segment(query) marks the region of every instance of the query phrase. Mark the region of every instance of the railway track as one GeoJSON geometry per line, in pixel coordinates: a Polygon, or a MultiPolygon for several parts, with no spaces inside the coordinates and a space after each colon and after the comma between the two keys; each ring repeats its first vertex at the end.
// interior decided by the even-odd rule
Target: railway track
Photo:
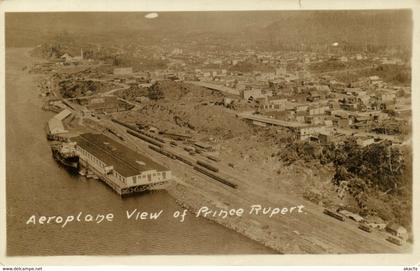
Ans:
{"type": "MultiPolygon", "coordinates": [[[[305,214],[300,217],[293,216],[274,218],[253,217],[247,218],[249,223],[265,225],[289,244],[296,242],[301,249],[306,253],[391,253],[402,252],[400,248],[375,236],[360,230],[354,226],[337,220],[322,213],[323,208],[299,198],[283,192],[276,197],[268,197],[265,190],[256,183],[239,173],[233,177],[233,172],[228,172],[228,176],[240,184],[237,189],[229,189],[216,183],[213,178],[195,171],[191,166],[167,156],[162,155],[150,148],[148,143],[132,136],[119,124],[113,123],[130,143],[138,150],[146,154],[173,170],[175,174],[181,176],[186,175],[193,179],[186,179],[181,182],[188,185],[192,193],[197,193],[204,196],[214,202],[227,202],[232,207],[249,206],[257,203],[266,206],[290,206],[300,202],[305,205],[305,214]]],[[[173,146],[172,152],[177,154],[177,148],[173,146]]],[[[262,175],[268,177],[268,173],[262,175]]]]}

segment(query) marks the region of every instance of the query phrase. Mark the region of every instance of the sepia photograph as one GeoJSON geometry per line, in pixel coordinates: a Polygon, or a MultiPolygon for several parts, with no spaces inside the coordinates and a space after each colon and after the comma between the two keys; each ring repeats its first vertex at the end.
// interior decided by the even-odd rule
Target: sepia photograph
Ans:
{"type": "Polygon", "coordinates": [[[413,250],[415,235],[413,224],[412,71],[413,13],[411,9],[378,9],[357,10],[296,10],[105,12],[9,11],[4,13],[5,54],[5,134],[6,256],[247,255],[265,255],[410,254],[413,250]]]}

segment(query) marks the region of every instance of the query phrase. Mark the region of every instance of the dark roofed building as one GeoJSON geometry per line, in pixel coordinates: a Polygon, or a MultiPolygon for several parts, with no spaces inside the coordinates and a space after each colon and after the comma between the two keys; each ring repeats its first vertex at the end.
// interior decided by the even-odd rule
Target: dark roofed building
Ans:
{"type": "Polygon", "coordinates": [[[164,182],[172,178],[170,170],[155,162],[143,155],[134,151],[110,138],[102,134],[98,134],[86,133],[71,139],[77,143],[76,151],[79,156],[79,161],[85,166],[95,171],[99,176],[102,179],[118,192],[125,188],[144,186],[149,186],[155,184],[164,182]]]}

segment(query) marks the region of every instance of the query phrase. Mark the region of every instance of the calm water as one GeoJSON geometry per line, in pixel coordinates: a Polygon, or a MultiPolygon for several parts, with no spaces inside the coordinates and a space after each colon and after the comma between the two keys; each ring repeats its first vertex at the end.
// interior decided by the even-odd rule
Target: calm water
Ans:
{"type": "Polygon", "coordinates": [[[8,255],[85,255],[104,254],[110,255],[129,254],[255,254],[274,252],[265,247],[217,224],[200,218],[187,217],[186,221],[182,223],[176,222],[171,216],[173,212],[180,209],[172,198],[164,191],[149,193],[134,197],[122,199],[101,182],[71,175],[57,164],[53,159],[44,132],[45,123],[53,113],[41,111],[41,103],[36,86],[33,80],[36,76],[21,70],[31,59],[27,57],[22,49],[8,49],[6,53],[6,136],[7,247],[8,255]],[[115,215],[114,222],[97,224],[91,223],[70,223],[63,229],[58,224],[42,225],[26,225],[27,219],[32,215],[75,215],[80,211],[92,213],[111,213],[115,215]],[[146,211],[165,210],[158,221],[130,221],[125,218],[125,211],[135,208],[146,211]]]}

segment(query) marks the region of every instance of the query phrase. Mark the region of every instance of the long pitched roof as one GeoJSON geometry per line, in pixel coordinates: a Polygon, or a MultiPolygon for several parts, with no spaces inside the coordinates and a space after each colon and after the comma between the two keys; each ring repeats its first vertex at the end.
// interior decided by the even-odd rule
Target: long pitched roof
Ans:
{"type": "Polygon", "coordinates": [[[93,155],[103,162],[108,166],[113,166],[115,170],[123,176],[128,177],[138,175],[145,171],[152,170],[163,171],[167,171],[168,169],[141,154],[134,151],[110,138],[102,134],[86,133],[72,138],[79,146],[93,155]]]}

